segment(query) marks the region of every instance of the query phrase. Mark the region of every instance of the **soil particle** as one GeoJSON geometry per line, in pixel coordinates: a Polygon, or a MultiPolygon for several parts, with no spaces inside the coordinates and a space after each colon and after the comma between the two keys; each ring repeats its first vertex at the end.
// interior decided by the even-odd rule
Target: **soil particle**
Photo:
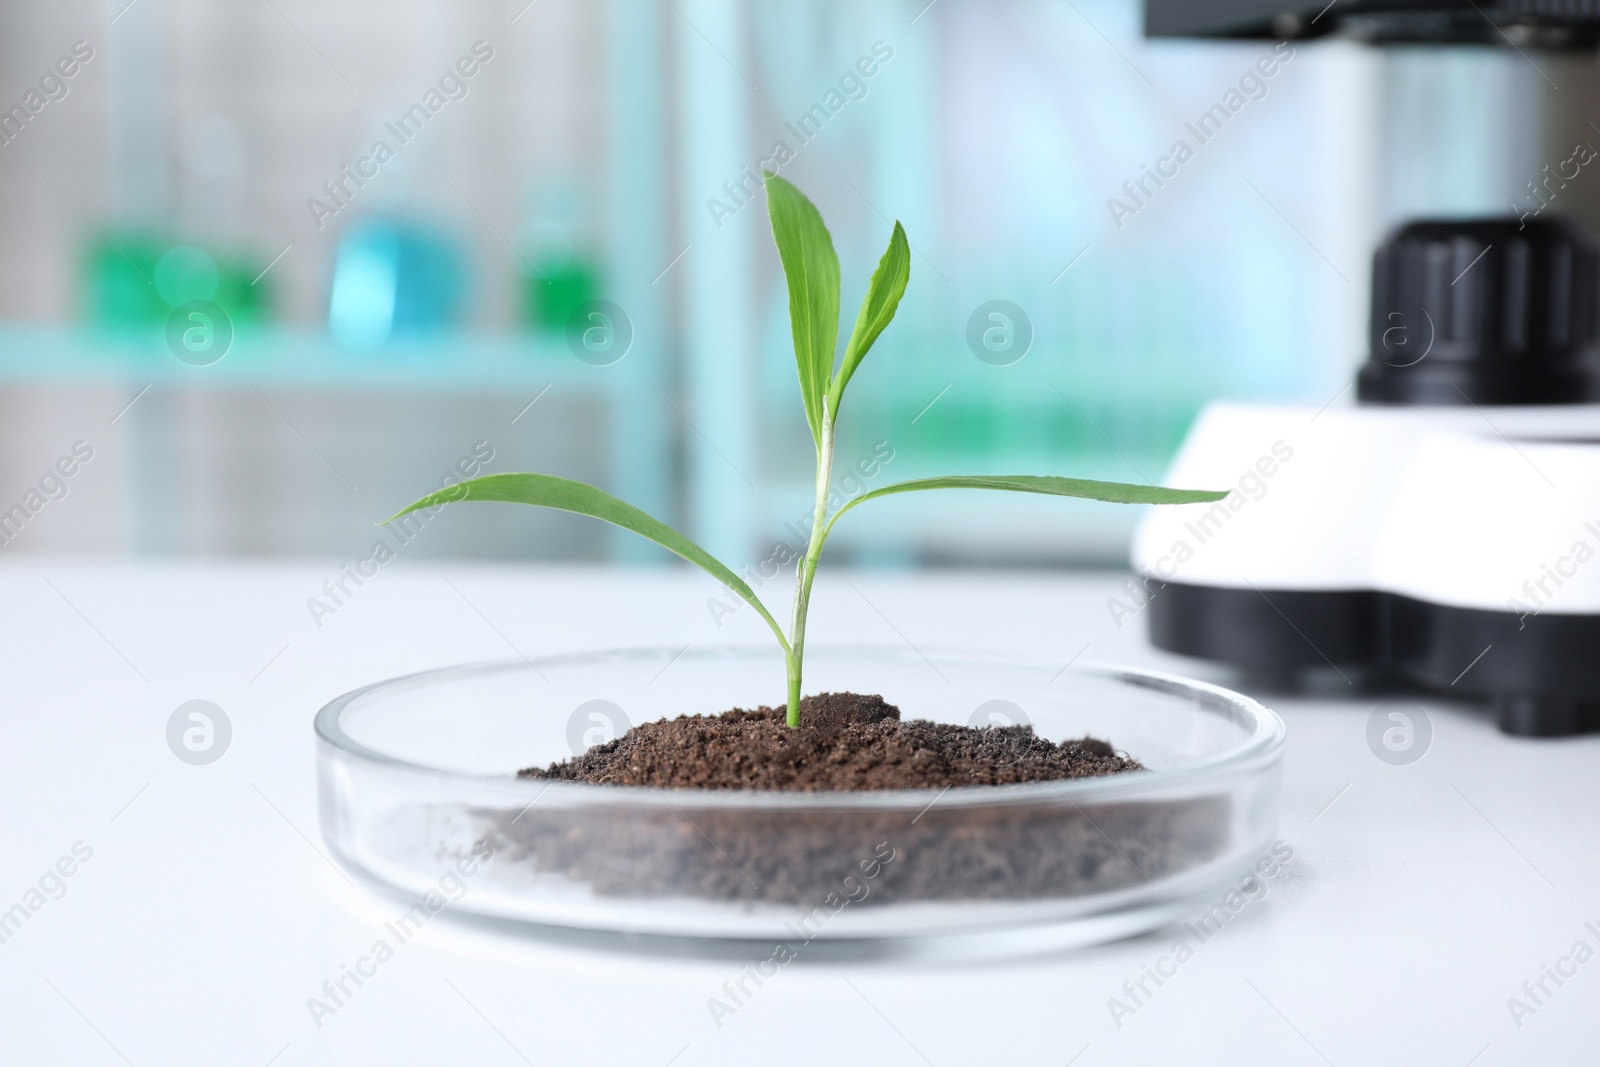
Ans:
{"type": "Polygon", "coordinates": [[[1108,742],[1088,737],[1057,744],[1033,734],[1031,726],[975,727],[901,719],[899,709],[875,695],[824,692],[801,701],[801,728],[788,728],[782,708],[735,709],[713,716],[697,715],[646,723],[573,759],[519,772],[520,777],[621,785],[717,790],[852,791],[933,788],[1048,781],[1107,775],[1144,769],[1136,760],[1117,755],[1108,742]]]}

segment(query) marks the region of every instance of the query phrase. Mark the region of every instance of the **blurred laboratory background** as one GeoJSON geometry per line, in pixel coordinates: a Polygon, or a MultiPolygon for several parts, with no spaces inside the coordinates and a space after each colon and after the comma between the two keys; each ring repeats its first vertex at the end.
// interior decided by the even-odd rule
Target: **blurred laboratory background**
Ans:
{"type": "MultiPolygon", "coordinates": [[[[1341,41],[1208,43],[1144,38],[1136,0],[238,0],[12,0],[0,6],[0,506],[0,553],[356,558],[372,545],[374,522],[458,472],[537,470],[591,481],[681,527],[731,564],[762,560],[808,510],[811,450],[795,386],[782,278],[754,173],[774,164],[820,205],[842,259],[846,328],[896,218],[914,245],[911,285],[899,315],[855,380],[841,417],[840,490],[935,473],[1032,473],[1156,481],[1202,403],[1221,397],[1337,404],[1364,352],[1371,251],[1386,228],[1414,215],[1524,212],[1558,194],[1566,211],[1594,221],[1600,189],[1540,180],[1600,132],[1583,109],[1595,96],[1594,58],[1521,53],[1513,45],[1383,50],[1341,41]],[[1181,138],[1198,147],[1160,182],[1145,177],[1181,138]],[[1189,130],[1232,92],[1243,104],[1199,139],[1189,130]],[[974,323],[1013,332],[1001,354],[975,341],[974,323]]],[[[838,529],[831,552],[862,566],[1123,564],[1134,510],[998,495],[901,501],[838,529]]],[[[444,510],[407,549],[422,557],[664,562],[664,552],[574,517],[505,507],[444,510]]]]}

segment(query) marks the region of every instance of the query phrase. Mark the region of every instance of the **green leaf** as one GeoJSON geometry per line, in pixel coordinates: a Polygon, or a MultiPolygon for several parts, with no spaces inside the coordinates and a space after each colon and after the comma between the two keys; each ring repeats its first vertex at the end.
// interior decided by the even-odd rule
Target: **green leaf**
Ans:
{"type": "Polygon", "coordinates": [[[388,523],[418,509],[463,501],[496,501],[526,504],[571,512],[597,518],[643,536],[705,570],[754,607],[773,630],[786,653],[789,647],[781,629],[751,588],[736,573],[680,533],[641,510],[585,483],[537,473],[503,473],[467,480],[426,495],[384,521],[388,523]]]}
{"type": "Polygon", "coordinates": [[[803,402],[815,442],[821,447],[823,401],[830,384],[837,341],[840,300],[840,277],[838,260],[829,233],[816,207],[793,185],[783,178],[763,171],[771,227],[787,282],[790,322],[803,402]]]}
{"type": "Polygon", "coordinates": [[[1222,499],[1229,491],[1187,490],[1145,485],[1050,476],[1015,476],[959,475],[919,479],[892,484],[866,493],[855,501],[912,491],[946,488],[966,488],[1016,491],[1133,504],[1180,504],[1210,502],[1222,499]]]}
{"type": "Polygon", "coordinates": [[[1088,499],[1118,503],[1145,504],[1180,504],[1213,502],[1228,496],[1228,491],[1187,490],[1153,486],[1049,476],[994,476],[976,475],[933,477],[896,483],[867,492],[846,504],[828,521],[827,531],[848,510],[867,500],[900,493],[936,489],[982,489],[1012,491],[1088,499]]]}
{"type": "Polygon", "coordinates": [[[909,247],[902,225],[896,220],[890,243],[873,275],[845,351],[842,363],[829,390],[829,412],[836,418],[844,391],[851,377],[870,348],[893,318],[908,284],[910,263],[909,247]]]}

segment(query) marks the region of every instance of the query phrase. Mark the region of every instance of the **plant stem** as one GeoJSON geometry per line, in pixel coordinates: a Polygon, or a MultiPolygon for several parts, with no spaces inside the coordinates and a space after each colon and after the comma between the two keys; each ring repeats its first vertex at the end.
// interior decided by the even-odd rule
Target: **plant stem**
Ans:
{"type": "Polygon", "coordinates": [[[823,404],[812,529],[804,557],[797,564],[797,581],[789,646],[786,656],[788,691],[786,724],[792,728],[799,725],[805,631],[809,600],[813,579],[826,535],[825,527],[833,454],[833,427],[825,396],[823,404]]]}

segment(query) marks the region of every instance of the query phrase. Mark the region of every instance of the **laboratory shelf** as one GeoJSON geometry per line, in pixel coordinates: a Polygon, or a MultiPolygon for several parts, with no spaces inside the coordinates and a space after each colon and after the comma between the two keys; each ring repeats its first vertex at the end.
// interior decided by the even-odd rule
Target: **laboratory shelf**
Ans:
{"type": "Polygon", "coordinates": [[[11,326],[0,329],[0,384],[43,386],[126,384],[192,388],[388,389],[393,390],[493,391],[514,386],[541,388],[549,384],[606,391],[623,386],[632,378],[625,363],[597,367],[578,360],[560,339],[446,333],[392,344],[370,351],[353,351],[340,346],[322,332],[270,329],[240,330],[223,359],[205,366],[189,365],[172,354],[162,333],[102,332],[80,328],[11,326]]]}

